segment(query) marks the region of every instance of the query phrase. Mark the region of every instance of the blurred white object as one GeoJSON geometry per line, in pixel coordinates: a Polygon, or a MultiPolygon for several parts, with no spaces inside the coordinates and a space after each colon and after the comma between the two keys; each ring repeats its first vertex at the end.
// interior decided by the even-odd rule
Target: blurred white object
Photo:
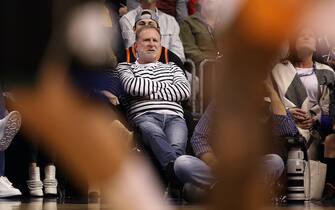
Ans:
{"type": "Polygon", "coordinates": [[[310,194],[306,194],[310,200],[319,200],[322,198],[322,194],[324,189],[326,178],[327,165],[318,161],[309,160],[309,167],[306,167],[306,171],[304,177],[304,182],[308,184],[304,185],[308,188],[304,190],[310,194]]]}
{"type": "Polygon", "coordinates": [[[27,180],[28,190],[29,188],[30,195],[34,196],[39,197],[43,196],[43,184],[40,178],[40,168],[35,166],[30,166],[29,169],[29,180],[27,180]]]}
{"type": "Polygon", "coordinates": [[[106,28],[108,27],[112,27],[111,17],[107,8],[103,4],[93,3],[89,3],[80,7],[74,11],[72,17],[69,22],[67,33],[67,41],[71,52],[84,63],[94,65],[99,65],[104,64],[110,54],[112,44],[111,41],[111,35],[106,28]]]}
{"type": "Polygon", "coordinates": [[[328,41],[329,41],[333,43],[335,42],[335,29],[333,21],[335,17],[335,1],[331,0],[325,1],[316,1],[313,6],[310,10],[309,14],[304,17],[305,21],[303,19],[302,21],[312,26],[320,37],[327,35],[328,37],[328,41]]]}
{"type": "Polygon", "coordinates": [[[220,10],[219,14],[220,18],[218,18],[220,26],[221,26],[221,30],[223,30],[228,26],[230,25],[240,12],[241,7],[245,0],[217,0],[218,8],[220,8],[220,10]]]}
{"type": "Polygon", "coordinates": [[[45,192],[45,194],[52,195],[57,195],[57,189],[58,183],[56,179],[56,167],[53,165],[49,165],[45,167],[45,179],[43,180],[43,184],[45,192]]]}
{"type": "Polygon", "coordinates": [[[322,58],[323,62],[325,62],[330,65],[334,68],[335,64],[335,29],[333,21],[335,17],[335,1],[331,0],[326,0],[324,1],[315,1],[313,6],[308,13],[301,20],[303,25],[307,25],[313,27],[318,37],[318,53],[322,58]]]}
{"type": "Polygon", "coordinates": [[[174,210],[175,208],[167,202],[164,198],[164,194],[158,180],[149,164],[140,157],[136,156],[137,157],[133,157],[129,158],[123,164],[111,181],[111,183],[107,183],[103,186],[107,187],[104,190],[107,196],[107,201],[112,205],[112,209],[139,210],[174,210]]]}

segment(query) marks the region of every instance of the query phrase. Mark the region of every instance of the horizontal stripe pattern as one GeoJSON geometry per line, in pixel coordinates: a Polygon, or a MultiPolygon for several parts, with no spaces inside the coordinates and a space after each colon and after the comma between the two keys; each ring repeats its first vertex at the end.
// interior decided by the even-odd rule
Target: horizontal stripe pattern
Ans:
{"type": "Polygon", "coordinates": [[[132,119],[147,112],[173,111],[178,115],[183,116],[183,110],[180,104],[180,102],[189,98],[190,94],[190,85],[182,69],[172,63],[168,64],[164,64],[160,62],[145,65],[139,64],[120,63],[117,68],[118,74],[124,89],[128,95],[124,102],[127,109],[128,118],[132,119]]]}

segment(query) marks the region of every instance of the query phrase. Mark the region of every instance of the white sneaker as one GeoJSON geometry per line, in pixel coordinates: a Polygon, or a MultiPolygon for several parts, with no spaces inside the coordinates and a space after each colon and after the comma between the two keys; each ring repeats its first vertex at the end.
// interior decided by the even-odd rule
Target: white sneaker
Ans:
{"type": "Polygon", "coordinates": [[[44,190],[45,194],[52,195],[57,195],[57,187],[58,183],[56,179],[56,167],[54,165],[50,165],[45,167],[45,178],[43,182],[44,188],[44,190]]]}
{"type": "Polygon", "coordinates": [[[9,146],[11,142],[19,130],[21,125],[21,117],[20,113],[16,111],[12,111],[4,118],[0,120],[0,151],[2,151],[6,150],[9,146]]]}
{"type": "Polygon", "coordinates": [[[0,178],[0,198],[10,197],[14,196],[18,196],[21,195],[21,191],[13,187],[11,182],[9,182],[9,181],[6,177],[2,176],[0,178]]]}
{"type": "Polygon", "coordinates": [[[35,167],[31,166],[33,167],[29,167],[29,179],[27,182],[28,187],[30,194],[30,195],[35,196],[39,196],[37,197],[43,196],[43,184],[41,180],[40,179],[40,169],[39,167],[35,167]]]}

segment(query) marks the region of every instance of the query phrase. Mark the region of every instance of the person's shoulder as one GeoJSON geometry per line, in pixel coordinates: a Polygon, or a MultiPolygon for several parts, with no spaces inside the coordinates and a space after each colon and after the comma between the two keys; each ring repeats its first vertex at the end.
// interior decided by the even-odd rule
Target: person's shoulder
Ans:
{"type": "Polygon", "coordinates": [[[163,50],[167,52],[169,57],[171,57],[175,58],[176,57],[180,59],[179,56],[178,57],[175,53],[168,49],[163,47],[163,50]]]}
{"type": "Polygon", "coordinates": [[[194,13],[194,14],[189,16],[185,18],[184,17],[183,24],[184,22],[189,24],[200,23],[202,22],[200,16],[198,12],[194,13]]]}
{"type": "Polygon", "coordinates": [[[117,65],[117,70],[120,70],[127,69],[131,68],[133,64],[131,63],[126,62],[122,62],[117,65]]]}
{"type": "Polygon", "coordinates": [[[192,16],[185,17],[181,23],[181,26],[184,26],[186,24],[192,24],[190,23],[194,22],[195,18],[194,15],[190,15],[192,16]]]}
{"type": "Polygon", "coordinates": [[[181,68],[173,61],[168,61],[170,62],[166,64],[162,64],[173,70],[181,70],[181,68]]]}
{"type": "Polygon", "coordinates": [[[321,63],[317,62],[315,63],[316,65],[316,69],[323,70],[325,70],[333,72],[335,71],[328,65],[321,63]]]}
{"type": "Polygon", "coordinates": [[[136,8],[132,10],[131,10],[124,15],[120,18],[120,22],[122,22],[126,20],[131,21],[133,18],[135,21],[135,18],[138,12],[139,12],[139,8],[140,7],[136,8]]]}
{"type": "Polygon", "coordinates": [[[293,68],[294,69],[294,68],[290,61],[288,60],[283,60],[279,62],[273,67],[272,72],[272,73],[275,77],[275,75],[281,75],[285,72],[290,71],[296,71],[291,69],[293,68]]]}
{"type": "Polygon", "coordinates": [[[166,49],[168,56],[169,61],[176,62],[174,63],[181,62],[182,62],[180,58],[180,57],[170,50],[166,48],[166,49]]]}
{"type": "Polygon", "coordinates": [[[288,60],[283,60],[279,62],[274,66],[273,70],[274,69],[280,69],[285,68],[291,65],[292,65],[290,61],[288,60]]]}
{"type": "Polygon", "coordinates": [[[185,20],[191,21],[195,19],[198,20],[199,19],[199,15],[197,13],[193,13],[195,14],[189,16],[184,19],[185,20]]]}
{"type": "Polygon", "coordinates": [[[165,63],[161,61],[157,61],[157,67],[162,68],[166,68],[164,69],[169,68],[173,67],[172,66],[169,61],[169,63],[165,63]]]}

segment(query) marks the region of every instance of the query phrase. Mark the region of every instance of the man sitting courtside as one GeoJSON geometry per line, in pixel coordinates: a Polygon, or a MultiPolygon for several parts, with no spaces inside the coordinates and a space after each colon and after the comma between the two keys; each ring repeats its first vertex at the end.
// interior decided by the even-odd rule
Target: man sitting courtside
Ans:
{"type": "Polygon", "coordinates": [[[182,69],[172,63],[166,64],[160,62],[156,59],[161,50],[161,37],[160,32],[157,28],[150,26],[146,26],[137,31],[136,36],[136,42],[134,46],[137,54],[137,60],[133,63],[120,63],[117,68],[120,79],[124,89],[128,95],[124,103],[127,110],[128,118],[139,131],[141,134],[143,142],[152,152],[169,179],[174,175],[173,169],[176,158],[184,154],[186,146],[188,133],[186,124],[183,115],[183,110],[180,104],[181,101],[188,99],[190,92],[190,85],[186,78],[182,69]]]}

